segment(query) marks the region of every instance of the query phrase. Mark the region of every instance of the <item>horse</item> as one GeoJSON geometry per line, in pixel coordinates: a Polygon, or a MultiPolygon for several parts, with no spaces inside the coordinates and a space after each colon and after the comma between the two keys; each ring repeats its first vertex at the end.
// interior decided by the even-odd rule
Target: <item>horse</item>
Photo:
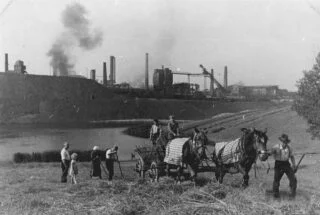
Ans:
{"type": "Polygon", "coordinates": [[[182,160],[181,165],[175,165],[167,163],[166,166],[166,172],[169,177],[170,169],[175,168],[176,168],[177,175],[176,178],[176,182],[180,183],[181,181],[181,177],[183,174],[184,165],[186,167],[190,175],[191,182],[192,181],[196,180],[199,164],[200,164],[202,160],[207,159],[207,157],[205,153],[205,148],[208,143],[208,139],[205,132],[201,131],[200,131],[198,135],[199,135],[194,142],[192,138],[188,139],[184,144],[182,148],[182,160]]]}
{"type": "MultiPolygon", "coordinates": [[[[182,151],[181,164],[177,165],[176,164],[166,163],[166,175],[169,176],[170,174],[170,169],[176,169],[176,175],[175,179],[177,183],[181,183],[181,177],[183,174],[184,167],[186,167],[190,175],[190,177],[191,181],[195,180],[195,179],[197,175],[197,169],[200,163],[200,157],[196,150],[194,148],[193,143],[191,139],[190,139],[186,142],[185,142],[182,148],[182,151]]],[[[180,138],[175,138],[178,139],[180,138]]]]}
{"type": "Polygon", "coordinates": [[[242,133],[241,137],[232,142],[226,143],[216,143],[213,154],[212,155],[212,159],[216,165],[216,169],[215,174],[216,180],[221,184],[223,183],[223,179],[226,173],[236,174],[240,172],[243,176],[243,181],[242,186],[247,187],[249,183],[249,172],[252,166],[256,161],[258,157],[262,161],[268,160],[267,145],[268,138],[266,134],[268,130],[262,131],[254,129],[241,128],[242,133]],[[230,144],[234,144],[234,147],[230,147],[230,144]],[[228,154],[227,148],[230,149],[228,154]]]}

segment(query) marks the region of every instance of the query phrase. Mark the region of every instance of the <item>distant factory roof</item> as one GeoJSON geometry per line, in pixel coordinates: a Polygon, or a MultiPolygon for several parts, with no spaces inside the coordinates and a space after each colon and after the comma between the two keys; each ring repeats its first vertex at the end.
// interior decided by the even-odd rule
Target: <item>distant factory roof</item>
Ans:
{"type": "Polygon", "coordinates": [[[233,85],[228,86],[230,87],[235,86],[239,87],[250,88],[277,88],[280,86],[276,85],[256,85],[252,86],[240,85],[235,84],[233,85]]]}

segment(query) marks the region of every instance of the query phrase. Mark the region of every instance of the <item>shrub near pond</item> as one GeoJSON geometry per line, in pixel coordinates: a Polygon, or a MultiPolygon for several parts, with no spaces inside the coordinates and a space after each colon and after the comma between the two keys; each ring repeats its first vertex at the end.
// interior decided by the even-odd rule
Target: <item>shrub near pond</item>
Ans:
{"type": "MultiPolygon", "coordinates": [[[[39,152],[27,153],[22,153],[18,152],[13,155],[13,161],[16,163],[37,162],[60,162],[61,160],[60,150],[54,150],[50,151],[39,152]]],[[[91,161],[91,151],[86,150],[88,151],[72,150],[74,151],[69,151],[70,155],[73,153],[77,153],[78,155],[78,161],[82,162],[86,162],[91,161]]],[[[100,157],[103,162],[105,159],[105,151],[100,151],[100,157]]]]}

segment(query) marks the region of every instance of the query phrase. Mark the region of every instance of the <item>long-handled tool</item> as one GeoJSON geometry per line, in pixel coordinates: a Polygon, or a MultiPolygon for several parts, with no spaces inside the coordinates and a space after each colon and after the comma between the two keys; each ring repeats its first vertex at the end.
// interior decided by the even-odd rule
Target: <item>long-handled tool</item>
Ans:
{"type": "Polygon", "coordinates": [[[120,174],[121,172],[122,179],[124,179],[124,177],[122,171],[121,166],[119,161],[117,161],[119,166],[120,174]]]}
{"type": "Polygon", "coordinates": [[[305,157],[306,153],[302,154],[302,155],[299,160],[299,161],[294,170],[294,173],[296,173],[300,164],[304,157],[305,157]]]}

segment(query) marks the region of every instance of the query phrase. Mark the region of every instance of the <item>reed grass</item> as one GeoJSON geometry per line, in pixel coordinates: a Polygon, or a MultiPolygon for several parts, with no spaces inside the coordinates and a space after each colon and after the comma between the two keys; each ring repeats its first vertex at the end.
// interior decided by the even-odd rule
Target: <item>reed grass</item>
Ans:
{"type": "MultiPolygon", "coordinates": [[[[60,162],[61,158],[60,151],[56,150],[53,150],[49,151],[40,152],[24,153],[15,153],[13,156],[13,161],[16,163],[40,162],[60,162]]],[[[70,151],[70,156],[73,152],[78,154],[78,161],[82,162],[86,162],[91,161],[91,151],[72,150],[74,151],[70,151]]],[[[100,158],[103,162],[105,159],[105,151],[99,150],[100,156],[100,158]]]]}

